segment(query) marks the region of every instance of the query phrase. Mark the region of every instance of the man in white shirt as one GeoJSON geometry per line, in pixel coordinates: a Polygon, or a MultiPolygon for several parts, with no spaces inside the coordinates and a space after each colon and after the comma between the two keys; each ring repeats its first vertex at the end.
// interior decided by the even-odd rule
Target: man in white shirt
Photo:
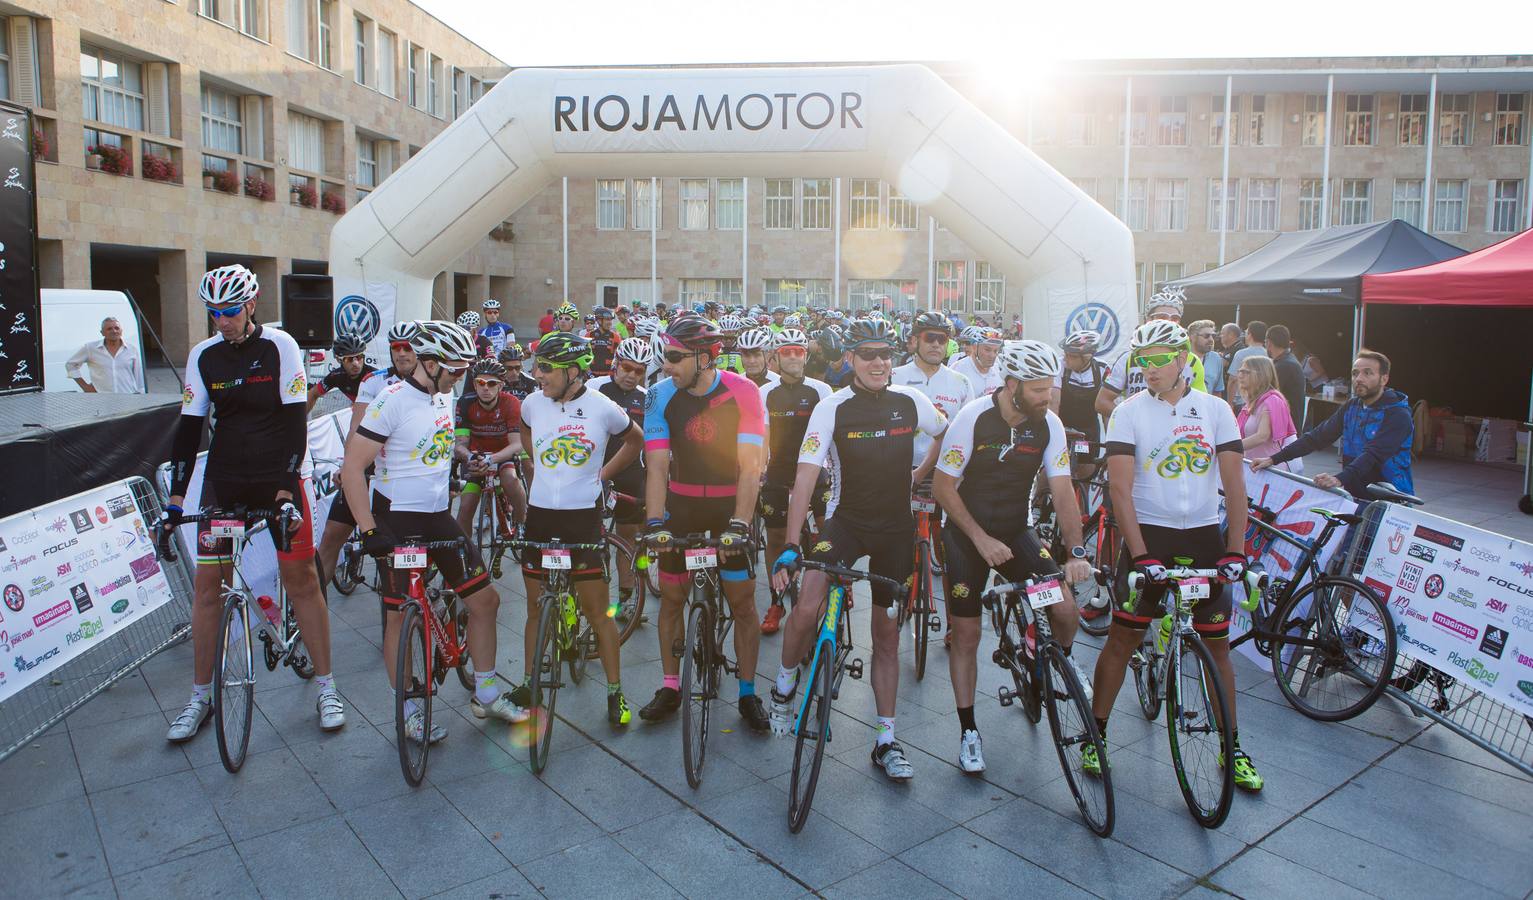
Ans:
{"type": "Polygon", "coordinates": [[[1002,343],[1002,335],[998,330],[984,327],[976,337],[973,356],[954,363],[952,367],[954,371],[968,378],[972,382],[975,397],[991,393],[1003,383],[1003,376],[995,362],[1002,343]]]}
{"type": "Polygon", "coordinates": [[[84,393],[146,393],[144,375],[138,349],[122,341],[123,329],[117,318],[107,317],[102,321],[100,331],[103,340],[88,342],[66,361],[66,374],[78,384],[84,393]],[[82,377],[86,368],[89,368],[89,382],[82,377]]]}

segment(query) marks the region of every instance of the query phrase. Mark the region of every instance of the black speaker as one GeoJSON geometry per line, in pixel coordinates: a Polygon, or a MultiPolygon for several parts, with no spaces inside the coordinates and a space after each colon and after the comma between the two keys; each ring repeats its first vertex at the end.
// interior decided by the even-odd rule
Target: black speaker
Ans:
{"type": "Polygon", "coordinates": [[[610,309],[614,309],[618,306],[619,300],[619,288],[615,285],[607,285],[603,287],[603,306],[610,309]]]}
{"type": "Polygon", "coordinates": [[[283,330],[290,334],[302,349],[328,349],[334,341],[333,321],[334,317],[333,282],[331,276],[323,275],[290,274],[282,276],[281,321],[283,330]]]}

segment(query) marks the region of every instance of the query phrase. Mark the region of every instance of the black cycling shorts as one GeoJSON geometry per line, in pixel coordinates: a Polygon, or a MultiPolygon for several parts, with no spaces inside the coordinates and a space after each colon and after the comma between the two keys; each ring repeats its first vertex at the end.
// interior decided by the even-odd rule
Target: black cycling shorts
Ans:
{"type": "MultiPolygon", "coordinates": [[[[1214,568],[1225,551],[1225,543],[1219,527],[1211,525],[1186,530],[1150,525],[1140,525],[1148,554],[1170,567],[1175,557],[1191,557],[1190,566],[1196,568],[1214,568]]],[[[1209,597],[1197,602],[1193,609],[1193,623],[1196,631],[1206,639],[1227,639],[1232,608],[1232,597],[1227,585],[1215,583],[1209,597]]],[[[1161,603],[1167,589],[1163,586],[1147,586],[1139,595],[1131,610],[1121,606],[1113,612],[1114,624],[1136,630],[1143,630],[1164,613],[1161,603]]],[[[1126,603],[1129,595],[1126,583],[1126,572],[1132,568],[1125,565],[1125,573],[1118,586],[1118,595],[1126,603]]]]}
{"type": "MultiPolygon", "coordinates": [[[[665,527],[678,539],[688,534],[707,533],[718,539],[725,531],[735,511],[735,497],[691,497],[668,493],[665,527]]],[[[722,581],[747,581],[751,577],[747,557],[739,553],[725,553],[721,551],[719,555],[719,576],[722,581]]],[[[682,552],[662,552],[659,557],[662,581],[679,582],[691,581],[682,552]]]]}
{"type": "MultiPolygon", "coordinates": [[[[274,482],[250,484],[239,484],[204,480],[200,501],[200,510],[222,509],[227,511],[239,506],[249,509],[275,510],[279,505],[275,495],[282,488],[274,482]]],[[[289,550],[277,552],[278,560],[287,561],[313,559],[315,550],[311,512],[308,504],[307,479],[303,479],[293,502],[303,518],[301,526],[289,536],[289,550]]],[[[228,560],[233,551],[232,538],[216,538],[212,536],[210,523],[202,522],[197,527],[197,565],[219,564],[228,560]]],[[[278,546],[276,534],[268,529],[274,547],[278,546]]]]}
{"type": "MultiPolygon", "coordinates": [[[[758,499],[758,508],[762,514],[765,526],[769,528],[785,528],[792,485],[781,485],[770,482],[762,486],[758,499]]],[[[828,481],[822,478],[815,486],[810,507],[815,516],[816,522],[823,523],[826,519],[826,510],[831,491],[828,481]]]]}
{"type": "MultiPolygon", "coordinates": [[[[586,543],[599,544],[603,542],[601,518],[596,506],[577,509],[550,509],[530,506],[524,533],[527,541],[546,542],[556,540],[566,543],[586,543]]],[[[570,583],[604,579],[601,551],[590,550],[571,551],[570,583]]],[[[527,548],[521,552],[522,571],[527,578],[543,580],[542,550],[527,548]]]]}
{"type": "MultiPolygon", "coordinates": [[[[967,535],[955,526],[945,529],[943,533],[949,582],[948,595],[948,612],[952,617],[975,618],[983,615],[980,600],[991,570],[967,535]]],[[[1012,559],[994,568],[1006,582],[1022,582],[1028,579],[1062,578],[1061,570],[1031,528],[1023,527],[1006,535],[992,535],[1007,545],[1012,551],[1012,559]]]]}
{"type": "Polygon", "coordinates": [[[625,525],[641,525],[645,522],[644,507],[644,494],[646,489],[644,469],[636,467],[632,467],[617,476],[613,481],[613,487],[617,492],[633,497],[632,501],[622,498],[616,498],[613,513],[614,523],[625,525]]]}
{"type": "MultiPolygon", "coordinates": [[[[805,558],[813,561],[848,567],[864,556],[869,558],[868,572],[899,582],[909,591],[915,567],[913,523],[896,524],[894,528],[872,529],[853,525],[843,516],[833,516],[823,525],[817,543],[803,548],[805,558]]],[[[893,590],[886,585],[873,583],[871,591],[874,604],[885,609],[892,606],[895,599],[893,590]]]]}
{"type": "MultiPolygon", "coordinates": [[[[443,549],[430,549],[428,556],[442,576],[443,582],[461,597],[466,597],[490,586],[490,580],[477,547],[467,539],[451,513],[445,510],[432,513],[393,511],[379,494],[375,494],[373,500],[373,515],[400,543],[412,538],[432,542],[462,539],[461,550],[443,549]]],[[[385,612],[396,612],[407,596],[408,583],[404,577],[396,577],[391,558],[379,561],[384,583],[382,602],[385,612]]]]}
{"type": "Polygon", "coordinates": [[[349,529],[354,529],[357,523],[349,508],[345,495],[344,490],[337,490],[327,515],[327,523],[338,523],[349,529]]]}

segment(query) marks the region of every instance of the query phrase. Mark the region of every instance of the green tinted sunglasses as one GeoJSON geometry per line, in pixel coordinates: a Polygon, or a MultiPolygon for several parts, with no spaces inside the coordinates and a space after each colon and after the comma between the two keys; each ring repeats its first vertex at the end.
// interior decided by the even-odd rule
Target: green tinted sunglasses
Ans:
{"type": "Polygon", "coordinates": [[[1135,364],[1142,369],[1158,369],[1171,364],[1180,356],[1180,351],[1174,351],[1165,353],[1147,354],[1139,354],[1134,357],[1135,364]]]}

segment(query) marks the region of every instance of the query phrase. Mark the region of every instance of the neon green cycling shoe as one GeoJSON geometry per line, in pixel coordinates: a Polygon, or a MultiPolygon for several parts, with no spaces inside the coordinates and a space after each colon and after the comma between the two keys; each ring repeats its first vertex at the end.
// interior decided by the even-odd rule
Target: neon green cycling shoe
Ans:
{"type": "Polygon", "coordinates": [[[608,715],[609,723],[614,726],[627,726],[631,720],[630,708],[622,692],[608,695],[608,715]]]}
{"type": "MultiPolygon", "coordinates": [[[[1234,782],[1237,787],[1248,792],[1260,792],[1264,785],[1264,780],[1255,768],[1254,763],[1246,752],[1238,747],[1234,750],[1232,758],[1234,775],[1234,782]]],[[[1221,767],[1223,764],[1223,759],[1221,754],[1221,767]]]]}
{"type": "Polygon", "coordinates": [[[1096,745],[1092,743],[1082,744],[1081,757],[1081,770],[1086,774],[1093,777],[1100,777],[1102,770],[1102,762],[1098,755],[1096,745]]]}

